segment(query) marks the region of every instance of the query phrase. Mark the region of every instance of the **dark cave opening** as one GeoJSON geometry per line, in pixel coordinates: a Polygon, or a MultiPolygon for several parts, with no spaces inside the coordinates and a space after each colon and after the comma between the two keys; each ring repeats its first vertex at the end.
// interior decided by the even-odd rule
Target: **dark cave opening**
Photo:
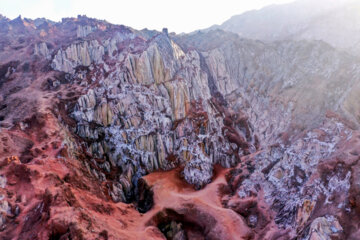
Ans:
{"type": "Polygon", "coordinates": [[[187,219],[185,215],[177,213],[177,212],[171,209],[165,209],[157,214],[153,219],[154,223],[163,234],[168,240],[178,240],[197,239],[199,240],[206,239],[205,229],[196,223],[187,219]]]}

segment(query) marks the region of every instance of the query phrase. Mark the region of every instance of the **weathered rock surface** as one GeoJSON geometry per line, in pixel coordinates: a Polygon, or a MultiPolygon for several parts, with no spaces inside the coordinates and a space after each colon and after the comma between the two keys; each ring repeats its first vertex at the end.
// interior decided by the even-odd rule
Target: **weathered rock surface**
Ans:
{"type": "Polygon", "coordinates": [[[6,239],[260,239],[357,239],[360,203],[359,130],[359,59],[319,41],[283,41],[268,43],[244,39],[237,35],[219,30],[185,35],[169,35],[165,29],[162,33],[147,30],[139,31],[82,16],[56,23],[42,19],[32,20],[19,18],[12,20],[1,18],[0,57],[0,236],[6,239]]]}

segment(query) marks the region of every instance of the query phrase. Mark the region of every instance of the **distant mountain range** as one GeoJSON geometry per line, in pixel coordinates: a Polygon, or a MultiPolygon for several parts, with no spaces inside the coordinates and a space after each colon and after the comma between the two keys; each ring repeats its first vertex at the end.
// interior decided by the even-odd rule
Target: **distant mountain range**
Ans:
{"type": "Polygon", "coordinates": [[[215,25],[208,29],[220,29],[236,33],[245,38],[256,39],[263,41],[290,40],[322,40],[337,48],[344,50],[354,55],[360,55],[360,1],[348,0],[320,0],[316,1],[308,0],[299,0],[288,4],[276,5],[272,5],[259,10],[250,11],[232,17],[221,25],[215,25]]]}

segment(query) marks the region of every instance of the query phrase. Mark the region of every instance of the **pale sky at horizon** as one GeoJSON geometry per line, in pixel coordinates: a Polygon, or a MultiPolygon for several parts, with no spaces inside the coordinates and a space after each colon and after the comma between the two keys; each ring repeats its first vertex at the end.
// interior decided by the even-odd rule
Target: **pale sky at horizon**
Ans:
{"type": "Polygon", "coordinates": [[[55,21],[59,21],[64,17],[75,17],[79,14],[98,19],[103,19],[115,24],[123,24],[138,29],[146,28],[160,30],[164,27],[168,28],[171,33],[173,31],[177,33],[188,32],[209,27],[215,24],[221,24],[232,16],[251,10],[261,8],[268,5],[292,2],[294,0],[223,0],[219,1],[211,0],[184,0],[180,1],[170,0],[104,0],[100,1],[80,0],[0,0],[0,14],[12,19],[20,16],[33,19],[43,17],[55,21]]]}

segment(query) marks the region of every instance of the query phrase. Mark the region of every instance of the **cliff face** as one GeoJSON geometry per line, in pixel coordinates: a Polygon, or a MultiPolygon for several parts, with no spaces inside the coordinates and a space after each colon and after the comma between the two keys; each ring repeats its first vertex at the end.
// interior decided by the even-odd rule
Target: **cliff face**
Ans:
{"type": "Polygon", "coordinates": [[[234,34],[218,30],[208,32],[177,36],[164,32],[139,31],[80,16],[76,19],[64,19],[60,24],[44,20],[15,19],[11,21],[5,18],[0,19],[1,30],[0,77],[1,154],[0,183],[2,195],[0,223],[4,239],[253,239],[326,239],[335,238],[355,239],[359,231],[355,221],[358,217],[360,202],[358,180],[359,110],[357,97],[359,86],[359,63],[357,58],[339,51],[322,42],[288,41],[269,43],[243,39],[234,34]]]}

